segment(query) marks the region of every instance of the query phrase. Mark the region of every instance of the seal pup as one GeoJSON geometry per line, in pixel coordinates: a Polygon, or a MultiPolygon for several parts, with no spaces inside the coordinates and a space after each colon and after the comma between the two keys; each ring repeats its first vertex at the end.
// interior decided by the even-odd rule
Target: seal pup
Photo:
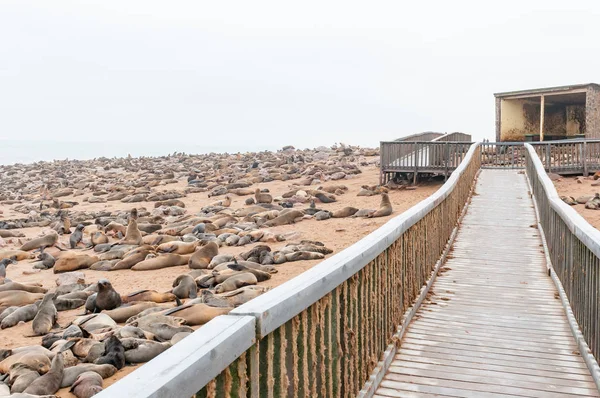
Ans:
{"type": "Polygon", "coordinates": [[[125,237],[119,244],[125,244],[140,245],[142,242],[142,236],[137,224],[138,212],[136,208],[133,208],[130,212],[129,220],[126,232],[125,237]]]}
{"type": "Polygon", "coordinates": [[[219,247],[217,243],[212,241],[203,246],[194,252],[190,258],[188,264],[189,268],[194,269],[206,269],[209,265],[213,258],[218,255],[219,247]]]}
{"type": "Polygon", "coordinates": [[[97,282],[98,289],[98,293],[95,299],[95,308],[94,312],[99,312],[103,310],[111,310],[116,308],[120,306],[122,302],[121,296],[115,291],[111,283],[106,279],[102,279],[97,282]]]}
{"type": "Polygon", "coordinates": [[[173,288],[172,293],[176,296],[181,299],[189,298],[193,299],[197,297],[197,286],[195,280],[189,275],[185,274],[183,275],[179,275],[175,280],[172,285],[173,288]]]}
{"type": "Polygon", "coordinates": [[[101,357],[97,359],[94,363],[100,365],[105,364],[109,364],[113,366],[118,369],[124,368],[125,362],[125,351],[123,345],[119,339],[115,336],[111,336],[104,344],[104,351],[101,357]]]}
{"type": "Polygon", "coordinates": [[[6,276],[6,268],[7,268],[9,264],[16,264],[18,263],[16,259],[16,257],[12,257],[8,258],[5,258],[1,260],[0,261],[0,277],[5,278],[6,276]]]}
{"type": "Polygon", "coordinates": [[[82,224],[78,224],[75,231],[70,235],[69,239],[70,247],[71,249],[75,249],[80,242],[82,241],[83,237],[83,230],[85,226],[82,224]]]}
{"type": "Polygon", "coordinates": [[[44,297],[38,309],[38,311],[32,323],[32,329],[35,336],[44,335],[48,333],[56,324],[58,315],[56,308],[53,301],[55,294],[53,293],[47,293],[44,297]]]}
{"type": "Polygon", "coordinates": [[[261,192],[260,188],[256,188],[255,193],[255,197],[256,203],[260,204],[261,203],[265,204],[269,204],[273,202],[273,198],[271,194],[261,192]]]}
{"type": "Polygon", "coordinates": [[[38,261],[34,263],[33,268],[36,269],[48,269],[53,267],[56,261],[56,259],[49,253],[42,250],[42,251],[38,256],[38,261]]]}
{"type": "Polygon", "coordinates": [[[88,371],[79,375],[71,387],[69,391],[73,393],[77,398],[90,398],[98,393],[103,390],[103,378],[97,373],[93,371],[88,371]]]}
{"type": "Polygon", "coordinates": [[[381,200],[380,207],[377,211],[368,215],[369,218],[376,217],[382,217],[391,215],[393,211],[391,203],[389,197],[387,193],[382,193],[381,196],[382,196],[381,200]]]}
{"type": "Polygon", "coordinates": [[[47,373],[33,381],[24,391],[24,393],[38,395],[49,395],[54,394],[59,390],[63,376],[64,364],[64,358],[62,354],[57,354],[52,361],[51,369],[47,373]]]}

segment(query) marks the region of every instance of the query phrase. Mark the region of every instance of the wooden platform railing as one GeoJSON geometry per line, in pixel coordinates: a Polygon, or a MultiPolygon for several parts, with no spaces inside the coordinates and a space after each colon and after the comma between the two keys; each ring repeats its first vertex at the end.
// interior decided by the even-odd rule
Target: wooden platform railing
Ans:
{"type": "MultiPolygon", "coordinates": [[[[543,161],[539,156],[539,149],[548,147],[526,144],[526,172],[539,215],[539,222],[544,233],[553,270],[561,283],[575,318],[583,336],[579,339],[580,349],[585,359],[588,346],[597,361],[600,355],[600,232],[589,224],[582,216],[560,199],[553,184],[545,172],[543,161]]],[[[590,369],[594,373],[598,370],[590,369]]]]}
{"type": "Polygon", "coordinates": [[[238,308],[227,315],[216,318],[165,352],[97,395],[101,398],[118,396],[137,397],[188,397],[197,393],[197,397],[353,397],[361,390],[393,339],[407,310],[431,275],[434,266],[443,252],[468,198],[471,187],[480,165],[479,145],[471,146],[463,161],[449,180],[434,194],[351,246],[300,275],[238,308]]]}
{"type": "MultiPolygon", "coordinates": [[[[570,173],[587,175],[588,173],[600,170],[600,140],[564,140],[560,141],[536,142],[529,143],[534,149],[546,171],[555,173],[566,174],[570,173]]],[[[481,144],[482,168],[526,168],[526,150],[523,142],[486,142],[481,144]]]]}

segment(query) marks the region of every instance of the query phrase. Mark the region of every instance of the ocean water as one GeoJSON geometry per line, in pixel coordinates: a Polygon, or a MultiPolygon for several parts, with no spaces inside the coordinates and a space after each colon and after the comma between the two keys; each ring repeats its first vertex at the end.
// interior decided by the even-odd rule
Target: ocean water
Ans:
{"type": "Polygon", "coordinates": [[[146,142],[140,143],[134,142],[122,143],[115,145],[115,143],[87,142],[26,141],[15,140],[0,140],[0,165],[8,165],[18,163],[30,163],[38,161],[46,161],[70,159],[86,160],[101,157],[111,158],[116,157],[125,157],[129,155],[134,157],[145,156],[162,156],[178,152],[190,154],[255,152],[266,150],[273,151],[280,148],[256,145],[246,146],[237,145],[215,147],[182,143],[176,144],[150,143],[146,142]]]}

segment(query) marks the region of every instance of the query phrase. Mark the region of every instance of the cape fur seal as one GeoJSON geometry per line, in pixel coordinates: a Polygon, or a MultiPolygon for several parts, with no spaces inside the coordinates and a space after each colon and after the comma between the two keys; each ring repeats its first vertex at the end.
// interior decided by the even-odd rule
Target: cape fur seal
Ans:
{"type": "Polygon", "coordinates": [[[11,263],[13,263],[13,261],[19,261],[27,259],[32,259],[36,256],[32,253],[28,253],[27,251],[19,250],[7,250],[3,251],[0,251],[0,260],[5,260],[9,258],[10,262],[4,263],[7,265],[11,263]]]}
{"type": "Polygon", "coordinates": [[[189,268],[194,269],[207,269],[211,261],[214,257],[218,255],[219,248],[218,244],[212,241],[205,245],[195,251],[191,256],[188,264],[189,268]]]}
{"type": "Polygon", "coordinates": [[[32,293],[46,293],[48,289],[35,285],[31,285],[23,284],[16,282],[7,282],[7,283],[0,285],[0,292],[3,292],[11,290],[16,291],[14,290],[25,291],[32,293]]]}
{"type": "Polygon", "coordinates": [[[102,356],[95,361],[95,364],[101,365],[104,364],[108,364],[113,366],[118,369],[124,368],[125,362],[125,351],[123,345],[119,339],[115,336],[111,336],[104,344],[105,348],[102,356]]]}
{"type": "Polygon", "coordinates": [[[191,242],[175,241],[171,241],[173,242],[168,242],[160,244],[157,248],[156,251],[160,253],[190,254],[193,253],[197,247],[200,241],[191,242]]]}
{"type": "MultiPolygon", "coordinates": [[[[128,363],[144,363],[149,361],[171,347],[171,343],[167,342],[161,343],[153,341],[135,339],[135,341],[127,342],[128,346],[125,354],[125,358],[128,363]]],[[[129,341],[133,339],[125,339],[129,341]]]]}
{"type": "Polygon", "coordinates": [[[168,267],[184,265],[187,264],[192,255],[183,255],[168,253],[142,261],[133,266],[131,269],[137,271],[142,271],[159,269],[168,267]]]}
{"type": "Polygon", "coordinates": [[[11,386],[11,391],[13,394],[17,393],[21,393],[36,379],[41,376],[36,369],[30,367],[29,365],[21,363],[15,363],[10,367],[9,372],[9,382],[11,386]]]}
{"type": "Polygon", "coordinates": [[[4,292],[0,292],[0,311],[3,311],[7,308],[13,306],[22,306],[34,303],[39,300],[43,300],[44,294],[42,293],[31,293],[23,291],[8,291],[4,292]]]}
{"type": "Polygon", "coordinates": [[[272,220],[267,221],[260,226],[262,227],[272,227],[291,224],[295,223],[295,220],[304,216],[304,213],[301,211],[293,209],[285,213],[279,215],[279,216],[272,220]]]}
{"type": "Polygon", "coordinates": [[[0,328],[3,329],[12,327],[16,325],[20,322],[26,322],[30,321],[34,319],[37,313],[38,309],[38,304],[35,303],[15,308],[17,309],[11,313],[4,318],[0,323],[0,328]]]}
{"type": "Polygon", "coordinates": [[[5,278],[6,276],[6,268],[7,268],[9,264],[17,264],[17,262],[16,257],[10,257],[12,258],[7,258],[0,260],[0,277],[5,278]]]}
{"type": "Polygon", "coordinates": [[[244,286],[251,285],[256,285],[258,281],[257,280],[256,276],[249,272],[243,272],[232,276],[228,278],[223,282],[215,287],[215,293],[222,293],[234,290],[244,286]]]}
{"type": "Polygon", "coordinates": [[[88,268],[100,260],[97,256],[92,256],[85,254],[79,254],[71,252],[66,252],[57,259],[53,268],[53,273],[58,273],[74,271],[80,269],[84,269],[88,268]]]}
{"type": "Polygon", "coordinates": [[[100,365],[91,363],[86,363],[84,364],[80,364],[70,367],[65,368],[63,374],[63,378],[61,382],[61,388],[69,387],[69,386],[73,385],[79,375],[86,372],[91,371],[97,373],[104,379],[112,376],[118,371],[114,366],[107,364],[100,365]]]}
{"type": "Polygon", "coordinates": [[[212,307],[202,303],[196,304],[187,304],[165,312],[166,315],[179,317],[185,319],[186,324],[192,326],[205,324],[214,318],[220,315],[224,315],[230,312],[234,308],[230,307],[222,308],[212,307]]]}
{"type": "Polygon", "coordinates": [[[127,244],[140,245],[142,242],[142,236],[137,224],[138,212],[136,208],[133,208],[130,212],[129,220],[124,240],[120,244],[127,244]]]}
{"type": "Polygon", "coordinates": [[[342,218],[349,217],[355,214],[359,209],[352,207],[349,206],[332,212],[332,218],[342,218]]]}
{"type": "Polygon", "coordinates": [[[32,323],[32,328],[34,335],[38,336],[47,334],[56,324],[58,315],[56,308],[53,302],[54,294],[52,293],[47,293],[44,297],[38,309],[38,311],[32,323]]]}
{"type": "Polygon", "coordinates": [[[156,307],[158,303],[152,302],[138,302],[128,305],[124,305],[117,308],[110,310],[106,310],[102,312],[111,317],[114,321],[118,323],[122,323],[126,321],[131,317],[136,315],[145,310],[149,308],[156,307]]]}
{"type": "Polygon", "coordinates": [[[97,284],[98,288],[98,293],[96,297],[95,302],[96,311],[109,310],[115,309],[120,306],[122,302],[121,297],[114,289],[112,285],[109,281],[105,279],[100,279],[97,284]]]}
{"type": "Polygon", "coordinates": [[[122,260],[119,261],[109,270],[129,269],[135,265],[145,260],[148,254],[154,253],[154,248],[149,245],[144,245],[125,253],[122,260]]]}
{"type": "Polygon", "coordinates": [[[22,351],[24,352],[15,353],[7,358],[0,362],[0,373],[9,373],[10,366],[16,363],[23,363],[38,371],[38,373],[43,374],[49,371],[51,364],[50,360],[46,354],[40,352],[34,351],[30,352],[26,351],[22,351]]]}
{"type": "Polygon", "coordinates": [[[37,249],[41,247],[49,247],[53,246],[57,243],[58,239],[58,235],[55,231],[49,234],[39,238],[34,239],[22,245],[19,250],[26,251],[37,249]]]}
{"type": "Polygon", "coordinates": [[[139,301],[145,301],[157,303],[162,303],[166,302],[175,301],[179,304],[179,298],[171,292],[160,293],[154,290],[141,290],[136,292],[135,292],[122,296],[121,297],[123,303],[129,303],[139,301]]]}
{"type": "Polygon", "coordinates": [[[173,288],[172,293],[180,299],[191,298],[193,299],[197,297],[197,286],[195,280],[189,275],[179,275],[174,281],[172,285],[173,288]]]}
{"type": "Polygon", "coordinates": [[[47,373],[33,381],[24,391],[24,393],[39,395],[49,395],[54,394],[59,390],[63,376],[64,364],[64,359],[62,354],[57,354],[52,361],[51,368],[47,373]]]}
{"type": "Polygon", "coordinates": [[[103,382],[103,378],[97,373],[92,371],[88,371],[83,373],[79,375],[71,387],[69,391],[73,393],[77,398],[90,398],[98,393],[104,389],[102,388],[103,382]]]}
{"type": "Polygon", "coordinates": [[[256,188],[255,193],[255,197],[256,203],[260,203],[269,204],[273,202],[273,198],[271,194],[261,192],[260,188],[256,188]]]}
{"type": "Polygon", "coordinates": [[[69,239],[70,247],[71,249],[75,249],[80,242],[82,241],[83,237],[83,230],[85,226],[82,224],[78,224],[75,231],[70,235],[69,239]]]}
{"type": "Polygon", "coordinates": [[[382,193],[381,196],[382,196],[381,200],[380,207],[378,210],[373,213],[369,214],[368,217],[382,217],[391,215],[393,210],[392,207],[389,197],[387,193],[382,193]]]}

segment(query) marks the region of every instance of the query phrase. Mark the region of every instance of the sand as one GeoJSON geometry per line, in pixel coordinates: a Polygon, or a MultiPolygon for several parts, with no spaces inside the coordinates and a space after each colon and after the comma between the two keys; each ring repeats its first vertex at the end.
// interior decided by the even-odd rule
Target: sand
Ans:
{"type": "MultiPolygon", "coordinates": [[[[391,219],[430,195],[440,187],[442,182],[438,180],[419,184],[416,190],[391,190],[389,194],[394,210],[393,216],[367,219],[361,218],[348,218],[319,221],[314,219],[304,220],[296,224],[270,228],[275,233],[294,233],[290,240],[310,239],[320,241],[335,252],[330,256],[353,244],[391,219]]],[[[109,279],[117,291],[122,294],[144,289],[167,291],[172,288],[172,282],[178,275],[189,272],[188,266],[179,266],[153,271],[138,271],[126,270],[107,272],[84,270],[86,282],[92,283],[102,278],[109,279]]],[[[334,210],[349,206],[377,209],[381,199],[380,195],[368,197],[356,196],[362,185],[377,185],[379,178],[379,169],[373,165],[360,167],[362,173],[347,179],[322,184],[344,184],[349,188],[348,192],[338,197],[338,203],[318,204],[319,209],[334,210]]],[[[57,275],[50,270],[45,270],[35,274],[26,275],[22,272],[32,270],[28,260],[9,267],[7,271],[7,277],[22,283],[34,282],[40,283],[47,288],[55,288],[57,275]]],[[[10,348],[41,343],[41,337],[24,337],[31,333],[31,322],[0,331],[0,340],[3,348],[10,348]]],[[[317,264],[320,260],[289,262],[278,266],[279,271],[271,279],[259,284],[272,287],[282,284],[317,264]]],[[[134,207],[154,208],[154,202],[129,203],[113,202],[92,204],[84,202],[76,206],[78,210],[120,209],[128,210],[134,207]]],[[[185,204],[188,214],[192,214],[202,207],[222,198],[208,198],[207,192],[192,193],[181,199],[185,204]]],[[[293,181],[274,181],[257,185],[261,188],[268,188],[275,197],[289,190],[293,181]]],[[[61,326],[66,326],[79,314],[83,313],[83,307],[75,310],[60,312],[58,321],[61,326]]],[[[0,205],[0,220],[20,217],[24,215],[11,210],[15,205],[0,205]]],[[[105,387],[131,372],[136,366],[127,366],[114,376],[105,380],[105,387]]],[[[254,247],[253,244],[242,247],[221,247],[220,253],[236,254],[254,247]]],[[[50,229],[46,228],[27,228],[21,230],[29,238],[33,238],[50,229]]],[[[16,238],[5,238],[7,245],[1,250],[17,247],[22,243],[16,238]]],[[[232,208],[243,208],[245,197],[233,196],[232,208]]],[[[168,185],[168,189],[183,189],[188,183],[184,180],[168,185]]],[[[281,242],[270,245],[274,249],[285,246],[286,242],[281,242]]],[[[60,241],[68,248],[68,236],[61,236],[60,241]]],[[[65,197],[60,200],[74,200],[81,201],[81,197],[65,197]]],[[[58,393],[63,397],[73,396],[64,390],[58,393]]]]}
{"type": "MultiPolygon", "coordinates": [[[[590,184],[595,182],[591,176],[589,177],[562,177],[558,180],[553,182],[560,197],[561,196],[571,196],[575,198],[586,195],[592,196],[597,193],[600,193],[600,187],[595,187],[590,184]]],[[[584,204],[578,204],[572,207],[592,225],[597,229],[600,229],[600,211],[598,210],[586,209],[584,204]]]]}

